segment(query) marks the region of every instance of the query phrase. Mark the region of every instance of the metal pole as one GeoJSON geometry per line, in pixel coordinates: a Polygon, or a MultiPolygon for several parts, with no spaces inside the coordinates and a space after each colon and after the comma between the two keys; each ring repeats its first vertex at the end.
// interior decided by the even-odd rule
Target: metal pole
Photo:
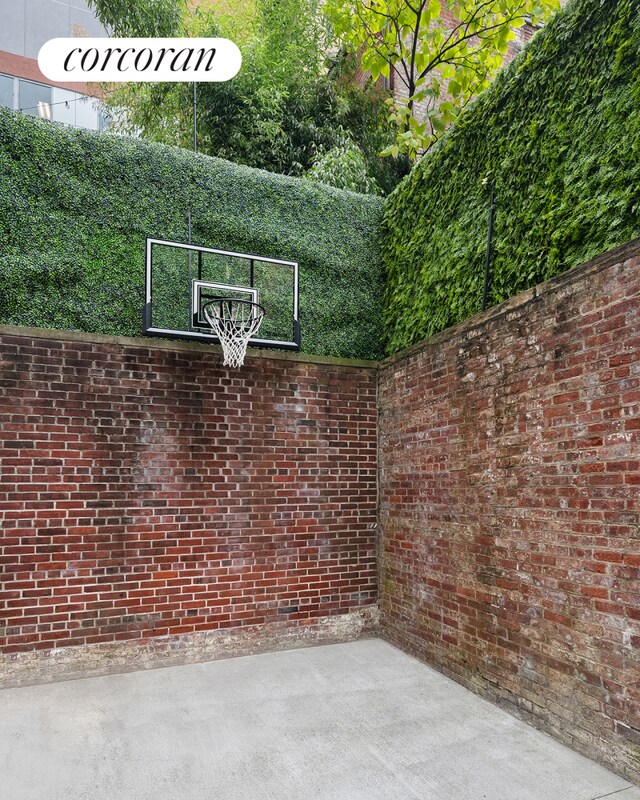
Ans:
{"type": "Polygon", "coordinates": [[[494,218],[494,183],[491,179],[490,186],[490,198],[489,211],[487,248],[485,265],[484,282],[482,304],[482,311],[485,311],[487,306],[488,291],[490,279],[490,272],[492,257],[492,249],[494,218]]]}
{"type": "Polygon", "coordinates": [[[198,153],[197,132],[197,82],[194,81],[193,86],[193,133],[194,149],[194,153],[198,153]]]}
{"type": "MultiPolygon", "coordinates": [[[[193,87],[193,133],[194,153],[197,153],[197,84],[194,80],[193,87]]],[[[192,217],[191,204],[189,204],[188,211],[188,243],[192,245],[192,217]]],[[[191,255],[190,257],[190,266],[191,264],[191,255]]]]}

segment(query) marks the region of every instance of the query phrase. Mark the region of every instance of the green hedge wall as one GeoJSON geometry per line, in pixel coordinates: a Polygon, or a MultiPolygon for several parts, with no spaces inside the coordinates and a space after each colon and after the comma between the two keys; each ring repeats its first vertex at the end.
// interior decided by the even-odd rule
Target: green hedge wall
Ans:
{"type": "Polygon", "coordinates": [[[187,209],[192,202],[195,244],[300,261],[301,272],[301,321],[304,352],[344,357],[379,357],[381,350],[381,318],[383,276],[378,246],[382,200],[257,170],[155,144],[65,128],[0,109],[0,323],[139,336],[142,321],[145,237],[187,241],[187,209]]]}
{"type": "Polygon", "coordinates": [[[384,314],[386,347],[392,353],[480,311],[487,235],[488,196],[481,179],[490,171],[495,179],[496,213],[491,305],[640,235],[640,3],[636,0],[576,0],[548,24],[491,87],[462,114],[458,122],[387,200],[383,225],[383,258],[388,277],[384,314]]]}

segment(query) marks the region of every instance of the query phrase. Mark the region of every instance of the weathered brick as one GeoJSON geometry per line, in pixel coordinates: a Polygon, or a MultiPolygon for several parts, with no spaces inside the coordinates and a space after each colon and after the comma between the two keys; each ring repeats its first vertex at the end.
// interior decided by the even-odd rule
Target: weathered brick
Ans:
{"type": "Polygon", "coordinates": [[[374,367],[261,357],[249,358],[244,372],[232,373],[222,367],[216,351],[177,345],[175,349],[103,341],[79,342],[72,337],[1,335],[1,410],[9,412],[0,443],[0,518],[3,591],[12,622],[0,640],[0,653],[113,642],[144,634],[168,636],[229,627],[255,627],[298,616],[308,620],[373,605],[377,601],[376,532],[376,372],[374,367]],[[369,471],[360,467],[363,456],[372,463],[369,471]]]}
{"type": "Polygon", "coordinates": [[[627,735],[629,715],[640,715],[637,696],[631,699],[628,688],[640,683],[640,661],[637,650],[640,633],[640,459],[640,396],[636,378],[640,361],[640,301],[637,290],[637,266],[626,255],[583,266],[537,289],[536,299],[524,297],[508,314],[489,312],[389,360],[380,370],[380,491],[382,632],[388,637],[486,696],[535,717],[535,724],[638,780],[637,754],[614,731],[627,735]],[[454,618],[461,635],[455,635],[445,618],[454,618]]]}

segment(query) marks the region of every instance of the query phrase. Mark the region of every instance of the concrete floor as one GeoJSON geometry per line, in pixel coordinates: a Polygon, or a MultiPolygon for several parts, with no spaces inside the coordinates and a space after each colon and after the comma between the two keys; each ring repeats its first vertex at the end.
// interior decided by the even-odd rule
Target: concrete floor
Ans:
{"type": "Polygon", "coordinates": [[[382,641],[368,640],[359,642],[0,691],[0,799],[5,800],[289,800],[594,800],[640,800],[640,789],[507,714],[382,641]]]}

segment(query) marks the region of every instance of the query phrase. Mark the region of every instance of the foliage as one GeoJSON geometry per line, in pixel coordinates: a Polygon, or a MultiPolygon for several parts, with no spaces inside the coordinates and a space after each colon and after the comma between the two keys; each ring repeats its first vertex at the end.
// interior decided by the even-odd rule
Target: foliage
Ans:
{"type": "Polygon", "coordinates": [[[114,36],[129,37],[169,37],[181,35],[182,16],[184,12],[184,0],[87,0],[88,7],[94,11],[108,31],[114,36]]]}
{"type": "Polygon", "coordinates": [[[496,214],[491,300],[494,304],[640,235],[640,10],[635,0],[611,0],[605,3],[575,0],[533,39],[529,46],[461,116],[459,120],[387,200],[383,225],[383,253],[388,279],[384,317],[388,351],[396,351],[480,311],[486,246],[488,197],[481,183],[489,171],[495,180],[496,214]]]}
{"type": "Polygon", "coordinates": [[[339,188],[359,192],[374,194],[379,194],[380,190],[375,180],[368,176],[365,159],[360,149],[353,142],[346,141],[319,157],[311,168],[303,175],[307,179],[318,181],[339,188]]]}
{"type": "MultiPolygon", "coordinates": [[[[390,191],[402,176],[397,164],[386,164],[378,153],[394,139],[384,104],[387,95],[369,81],[360,87],[354,80],[357,71],[355,62],[336,53],[331,64],[327,64],[328,52],[335,52],[325,18],[318,10],[319,0],[230,0],[232,4],[224,12],[219,5],[200,4],[197,13],[187,4],[181,24],[191,35],[226,36],[237,42],[243,55],[243,67],[233,80],[220,84],[203,83],[198,86],[198,147],[203,152],[240,163],[290,175],[301,175],[316,162],[318,156],[340,145],[347,138],[352,139],[364,154],[368,174],[390,191]]],[[[192,86],[185,84],[135,84],[124,84],[113,90],[108,103],[114,109],[126,109],[126,116],[119,115],[118,130],[168,144],[193,147],[192,86]]]]}
{"type": "Polygon", "coordinates": [[[371,0],[326,0],[325,11],[346,44],[361,55],[363,69],[370,70],[374,80],[382,75],[388,78],[392,70],[406,91],[406,96],[388,99],[390,118],[397,128],[396,141],[382,152],[395,156],[406,152],[411,158],[427,150],[470,100],[486,88],[502,66],[510,41],[516,37],[512,29],[522,26],[529,17],[533,24],[543,21],[559,8],[559,0],[371,0]]]}
{"type": "Polygon", "coordinates": [[[378,357],[381,349],[380,319],[383,290],[378,234],[383,204],[379,198],[346,192],[318,184],[256,170],[157,144],[63,127],[0,108],[0,314],[1,323],[139,336],[143,301],[145,237],[187,241],[187,207],[192,206],[194,225],[193,241],[201,245],[299,261],[301,272],[301,321],[304,352],[347,357],[378,357]]]}

